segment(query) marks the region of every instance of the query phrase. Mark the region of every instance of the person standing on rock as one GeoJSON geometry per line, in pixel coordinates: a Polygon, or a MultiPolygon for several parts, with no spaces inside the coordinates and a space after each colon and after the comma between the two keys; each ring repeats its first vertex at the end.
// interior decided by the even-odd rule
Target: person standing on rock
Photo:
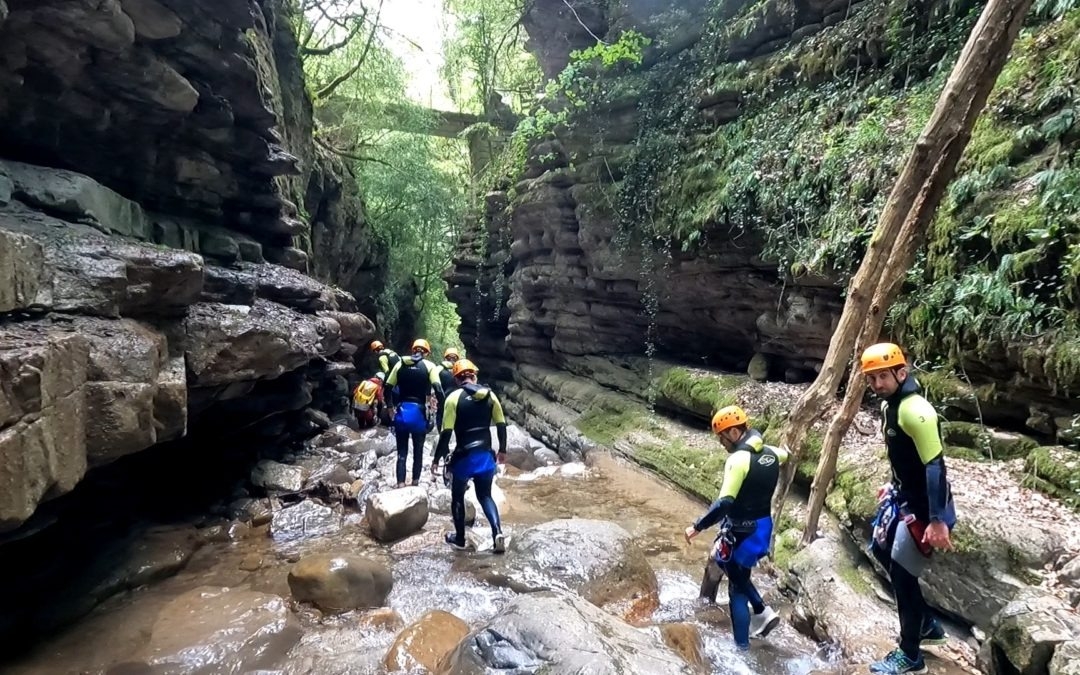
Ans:
{"type": "Polygon", "coordinates": [[[386,377],[383,372],[378,372],[373,377],[359,383],[353,393],[353,408],[359,428],[366,429],[377,425],[385,405],[383,390],[383,383],[386,377]]]}
{"type": "Polygon", "coordinates": [[[751,580],[751,570],[768,552],[773,526],[771,515],[771,500],[779,478],[780,466],[790,458],[787,449],[766,446],[760,432],[749,427],[747,415],[739,406],[724,407],[713,416],[711,424],[713,431],[730,454],[725,464],[723,480],[719,496],[704,515],[684,531],[688,543],[702,531],[718,523],[722,525],[712,551],[712,557],[728,577],[730,611],[735,642],[740,649],[749,649],[749,637],[764,638],[780,623],[780,617],[764,601],[751,580]]]}
{"type": "Polygon", "coordinates": [[[402,357],[387,379],[387,386],[392,389],[390,393],[391,405],[397,403],[397,411],[394,420],[397,454],[397,465],[396,470],[397,488],[405,485],[406,463],[410,438],[413,446],[412,486],[418,485],[422,466],[424,442],[428,429],[426,410],[428,396],[434,393],[437,400],[440,420],[444,399],[444,395],[435,365],[424,357],[430,353],[430,344],[424,339],[416,339],[412,345],[413,355],[402,357]]]}
{"type": "Polygon", "coordinates": [[[400,361],[401,357],[395,352],[385,347],[383,343],[378,340],[373,340],[370,345],[371,352],[375,354],[379,364],[381,372],[390,374],[400,361]]]}
{"type": "Polygon", "coordinates": [[[456,449],[447,461],[452,478],[451,487],[451,510],[455,531],[446,535],[446,543],[458,550],[466,549],[465,528],[465,495],[469,480],[473,480],[477,498],[491,526],[495,553],[505,553],[506,542],[502,531],[498,509],[491,495],[491,491],[498,464],[505,463],[507,444],[507,430],[505,416],[499,399],[488,387],[477,384],[478,368],[470,361],[462,358],[454,364],[452,372],[458,387],[447,397],[440,436],[432,465],[433,476],[440,460],[448,455],[451,436],[456,435],[456,449]],[[499,447],[497,453],[493,451],[490,427],[493,423],[496,427],[499,447]]]}
{"type": "Polygon", "coordinates": [[[869,389],[882,399],[883,431],[893,480],[878,491],[879,508],[869,549],[888,572],[896,601],[900,626],[899,647],[871,666],[869,672],[890,675],[927,672],[920,646],[945,643],[944,630],[928,609],[919,584],[919,577],[928,565],[933,548],[951,550],[950,532],[956,521],[955,507],[947,478],[939,420],[935,408],[921,394],[921,388],[909,371],[902,350],[892,342],[869,346],[861,356],[861,368],[867,379],[869,389]]]}

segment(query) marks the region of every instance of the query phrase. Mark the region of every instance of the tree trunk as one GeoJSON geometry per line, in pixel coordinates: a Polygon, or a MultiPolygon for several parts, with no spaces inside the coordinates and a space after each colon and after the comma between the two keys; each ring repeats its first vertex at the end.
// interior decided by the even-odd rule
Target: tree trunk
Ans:
{"type": "Polygon", "coordinates": [[[883,324],[886,311],[898,289],[950,180],[954,177],[956,166],[1030,7],[1031,0],[991,0],[984,9],[948,79],[932,115],[916,143],[886,203],[863,260],[850,283],[843,311],[818,376],[792,409],[780,438],[795,453],[782,474],[780,487],[774,496],[773,511],[778,516],[791,484],[806,432],[835,398],[836,389],[861,334],[876,338],[883,324]]]}

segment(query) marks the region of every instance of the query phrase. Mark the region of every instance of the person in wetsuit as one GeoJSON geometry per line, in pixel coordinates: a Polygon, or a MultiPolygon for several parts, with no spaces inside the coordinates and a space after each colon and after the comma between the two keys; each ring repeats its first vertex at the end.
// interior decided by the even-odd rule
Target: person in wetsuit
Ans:
{"type": "Polygon", "coordinates": [[[460,354],[456,348],[451,347],[444,350],[444,357],[439,370],[440,381],[443,387],[444,393],[448,396],[453,391],[456,386],[455,379],[453,375],[453,366],[460,358],[460,354]]]}
{"type": "Polygon", "coordinates": [[[720,534],[714,543],[711,556],[728,577],[730,611],[735,642],[739,649],[748,650],[750,637],[764,638],[779,624],[780,619],[776,612],[766,605],[751,580],[751,568],[768,553],[773,526],[771,515],[771,501],[780,473],[780,466],[790,458],[787,449],[766,446],[760,432],[749,427],[747,414],[739,406],[727,406],[716,413],[712,419],[712,428],[730,454],[725,463],[723,480],[719,496],[706,513],[684,531],[688,543],[702,531],[716,524],[721,524],[720,534]]]}
{"type": "Polygon", "coordinates": [[[385,347],[383,343],[378,340],[373,340],[370,345],[370,351],[376,355],[379,365],[380,371],[384,373],[391,373],[402,358],[395,352],[385,347]]]}
{"type": "Polygon", "coordinates": [[[404,487],[408,449],[410,438],[413,446],[412,486],[418,485],[422,465],[424,441],[428,431],[426,409],[428,396],[433,392],[437,400],[439,420],[443,409],[444,395],[439,379],[436,366],[424,357],[430,353],[430,346],[426,340],[418,339],[413,342],[411,356],[402,357],[386,380],[388,395],[397,406],[394,422],[397,452],[397,465],[396,469],[397,487],[404,487]]]}
{"type": "Polygon", "coordinates": [[[491,489],[498,464],[505,463],[507,443],[506,419],[498,397],[488,387],[477,384],[477,367],[468,359],[461,359],[454,364],[452,373],[459,387],[447,397],[439,441],[432,466],[433,475],[440,460],[448,455],[451,436],[456,436],[455,450],[448,460],[448,468],[451,474],[451,508],[455,531],[446,534],[445,543],[458,550],[466,549],[465,528],[465,495],[469,480],[473,480],[477,498],[491,527],[495,553],[505,553],[506,540],[502,532],[498,509],[491,495],[491,489]],[[498,453],[493,451],[490,427],[493,423],[496,427],[498,442],[498,453]]]}
{"type": "Polygon", "coordinates": [[[869,388],[882,399],[883,430],[892,476],[891,484],[882,487],[878,492],[879,508],[869,549],[888,572],[897,605],[900,627],[899,647],[871,666],[869,672],[890,675],[928,672],[920,649],[922,645],[944,644],[946,637],[940,623],[929,611],[919,584],[919,577],[928,565],[934,548],[951,549],[950,532],[956,521],[955,508],[946,472],[939,420],[934,406],[922,396],[920,386],[909,371],[902,350],[893,343],[880,343],[868,347],[861,356],[861,370],[866,375],[869,388]]]}

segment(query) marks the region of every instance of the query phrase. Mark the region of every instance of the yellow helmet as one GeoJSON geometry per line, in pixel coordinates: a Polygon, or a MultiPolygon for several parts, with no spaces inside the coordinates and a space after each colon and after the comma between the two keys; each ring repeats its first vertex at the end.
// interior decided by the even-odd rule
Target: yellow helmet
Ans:
{"type": "Polygon", "coordinates": [[[719,434],[724,431],[733,427],[747,424],[749,420],[747,415],[741,407],[734,405],[721,408],[713,417],[711,423],[712,429],[714,433],[719,434]]]}
{"type": "Polygon", "coordinates": [[[864,374],[879,370],[892,368],[906,365],[905,358],[900,347],[892,343],[879,343],[868,347],[861,355],[861,369],[864,374]]]}
{"type": "Polygon", "coordinates": [[[426,354],[430,354],[431,350],[431,347],[429,343],[426,339],[418,338],[412,344],[412,352],[422,351],[426,354]]]}
{"type": "Polygon", "coordinates": [[[444,359],[449,360],[452,356],[456,359],[460,357],[459,351],[455,348],[451,347],[445,350],[443,355],[444,359]]]}
{"type": "Polygon", "coordinates": [[[382,350],[384,346],[382,342],[377,340],[373,340],[370,345],[370,350],[374,352],[382,350]]]}
{"type": "Polygon", "coordinates": [[[478,369],[477,366],[467,359],[461,359],[454,363],[452,370],[452,373],[455,378],[470,372],[474,374],[478,373],[478,369]]]}

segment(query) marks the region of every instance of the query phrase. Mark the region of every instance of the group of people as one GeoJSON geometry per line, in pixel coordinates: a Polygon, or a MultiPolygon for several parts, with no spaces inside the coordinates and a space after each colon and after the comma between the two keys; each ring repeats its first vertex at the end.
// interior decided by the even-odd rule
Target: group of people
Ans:
{"type": "MultiPolygon", "coordinates": [[[[927,670],[920,647],[945,642],[945,633],[923,598],[918,578],[928,565],[934,549],[951,549],[950,532],[957,520],[945,466],[939,420],[933,405],[924,397],[899,346],[888,342],[866,348],[859,361],[870,390],[882,399],[882,429],[893,479],[878,491],[879,508],[869,549],[889,574],[896,600],[900,626],[899,646],[870,667],[870,672],[885,675],[918,674],[927,670]]],[[[478,367],[452,348],[446,350],[441,366],[429,361],[431,347],[425,339],[416,339],[409,355],[400,356],[376,340],[370,345],[382,369],[355,389],[354,400],[361,425],[375,424],[384,408],[393,426],[397,444],[397,487],[404,487],[409,443],[413,446],[412,485],[420,483],[424,439],[434,425],[441,429],[431,469],[434,477],[445,459],[445,477],[451,488],[454,531],[446,534],[445,542],[455,549],[465,550],[465,495],[470,479],[492,530],[494,552],[505,552],[506,541],[491,490],[498,463],[504,463],[507,445],[506,422],[501,403],[491,388],[478,383],[478,367]],[[494,449],[490,426],[495,425],[499,451],[494,449]],[[434,398],[433,411],[424,412],[430,398],[434,398]]],[[[714,603],[719,583],[726,574],[734,639],[739,649],[749,649],[751,638],[764,638],[781,623],[779,615],[765,603],[751,579],[752,568],[769,552],[773,528],[770,505],[780,476],[780,467],[791,459],[787,449],[767,445],[742,408],[733,404],[715,412],[710,426],[727,452],[719,496],[704,514],[683,532],[688,543],[708,528],[719,525],[706,568],[701,595],[714,603]]]]}
{"type": "MultiPolygon", "coordinates": [[[[934,406],[924,397],[899,346],[882,342],[865,349],[859,362],[871,391],[882,399],[882,429],[892,476],[891,482],[878,490],[878,510],[869,547],[873,555],[888,572],[896,601],[900,627],[899,646],[869,667],[870,672],[885,675],[919,674],[927,671],[921,647],[944,644],[946,637],[942,626],[927,607],[918,580],[927,567],[934,549],[951,549],[950,532],[957,518],[945,467],[940,426],[934,406]]],[[[781,622],[777,613],[765,604],[751,579],[751,569],[768,553],[773,527],[770,504],[780,475],[780,466],[789,460],[788,450],[765,445],[761,434],[751,427],[746,412],[736,405],[720,409],[711,420],[712,429],[728,452],[719,497],[702,517],[686,528],[684,535],[688,543],[706,529],[719,524],[700,593],[713,602],[723,574],[728,578],[729,603],[734,639],[739,649],[749,649],[750,638],[764,638],[781,622]]]]}
{"type": "Polygon", "coordinates": [[[505,463],[507,443],[506,422],[501,403],[490,387],[478,384],[478,367],[452,347],[445,350],[441,365],[430,361],[431,345],[426,339],[418,338],[412,342],[409,354],[399,355],[376,339],[370,345],[380,369],[373,377],[359,383],[353,393],[353,408],[361,429],[375,426],[381,421],[393,427],[397,450],[396,488],[404,488],[410,442],[412,446],[411,486],[419,485],[422,470],[424,441],[433,428],[439,428],[438,444],[430,469],[435,478],[442,463],[445,480],[451,488],[451,510],[455,531],[446,534],[446,543],[456,550],[467,549],[465,533],[465,497],[469,482],[473,482],[477,499],[491,527],[494,553],[505,553],[506,538],[502,531],[500,516],[491,491],[498,464],[505,463]],[[499,447],[496,452],[490,429],[494,424],[499,447]],[[450,440],[455,440],[454,450],[450,449],[450,440]]]}

